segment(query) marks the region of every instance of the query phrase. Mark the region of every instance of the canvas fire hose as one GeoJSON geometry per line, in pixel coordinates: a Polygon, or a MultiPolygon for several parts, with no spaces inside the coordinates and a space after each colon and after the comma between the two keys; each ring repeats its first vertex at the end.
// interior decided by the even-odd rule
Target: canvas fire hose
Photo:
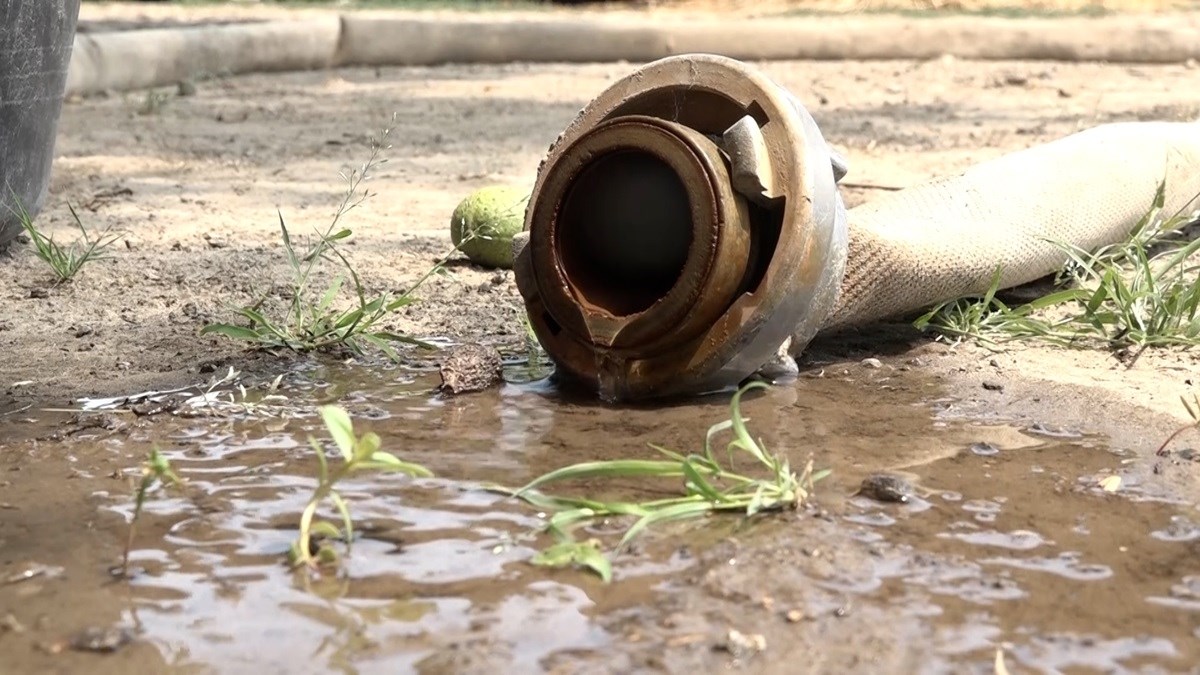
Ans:
{"type": "Polygon", "coordinates": [[[558,138],[539,167],[522,234],[514,240],[514,271],[534,332],[562,377],[589,388],[608,401],[630,401],[706,393],[736,386],[783,352],[798,355],[816,335],[897,317],[945,300],[986,292],[999,272],[1002,289],[1055,273],[1067,260],[1057,241],[1089,249],[1122,240],[1152,207],[1159,184],[1166,185],[1166,211],[1182,210],[1200,193],[1200,122],[1144,122],[1108,124],[979,164],[968,171],[895,192],[847,211],[836,184],[848,172],[800,101],[762,72],[740,61],[695,53],[655,61],[623,77],[590,102],[558,138]]]}

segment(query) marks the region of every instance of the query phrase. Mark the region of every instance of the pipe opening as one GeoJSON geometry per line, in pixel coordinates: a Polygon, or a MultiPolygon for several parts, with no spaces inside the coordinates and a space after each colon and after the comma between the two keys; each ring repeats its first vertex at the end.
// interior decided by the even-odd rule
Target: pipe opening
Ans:
{"type": "Polygon", "coordinates": [[[786,200],[782,197],[765,206],[747,201],[747,207],[754,236],[751,240],[751,246],[746,274],[739,289],[739,293],[758,293],[776,252],[782,232],[786,200]]]}
{"type": "Polygon", "coordinates": [[[583,300],[616,316],[626,316],[646,310],[670,291],[681,275],[692,244],[692,214],[688,191],[679,176],[666,162],[645,151],[622,150],[596,158],[580,172],[568,191],[556,218],[556,250],[564,276],[583,300]]]}

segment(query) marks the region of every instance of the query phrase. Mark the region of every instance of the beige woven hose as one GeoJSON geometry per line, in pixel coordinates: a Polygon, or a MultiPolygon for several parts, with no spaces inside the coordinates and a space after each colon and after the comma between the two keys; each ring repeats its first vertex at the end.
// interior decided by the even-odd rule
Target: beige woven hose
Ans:
{"type": "Polygon", "coordinates": [[[1123,240],[1152,207],[1159,183],[1165,184],[1167,214],[1196,208],[1200,188],[1200,123],[1164,122],[1111,123],[976,165],[957,177],[940,179],[879,198],[849,211],[850,237],[846,272],[837,306],[821,331],[860,325],[925,308],[936,303],[987,291],[1001,269],[1000,287],[1006,288],[1035,280],[1059,270],[1068,258],[1053,242],[1063,242],[1089,250],[1123,240]]]}

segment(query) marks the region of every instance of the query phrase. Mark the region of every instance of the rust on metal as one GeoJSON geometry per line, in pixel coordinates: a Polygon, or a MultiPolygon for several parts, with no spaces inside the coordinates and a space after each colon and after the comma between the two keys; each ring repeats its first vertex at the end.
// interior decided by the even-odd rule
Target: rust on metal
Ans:
{"type": "Polygon", "coordinates": [[[840,280],[844,224],[829,154],[812,120],[788,92],[745,64],[716,56],[694,55],[659,60],[624,78],[591,102],[556,142],[541,165],[526,216],[528,243],[518,254],[514,268],[533,328],[561,376],[581,383],[611,400],[632,400],[701,392],[735,385],[771,358],[815,314],[825,310],[840,280]]]}

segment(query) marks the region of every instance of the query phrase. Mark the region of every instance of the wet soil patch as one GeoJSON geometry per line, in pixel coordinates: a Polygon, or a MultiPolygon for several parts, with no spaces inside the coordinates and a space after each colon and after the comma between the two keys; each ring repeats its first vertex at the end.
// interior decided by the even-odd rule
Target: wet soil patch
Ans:
{"type": "MultiPolygon", "coordinates": [[[[649,441],[682,450],[699,448],[705,427],[728,416],[725,397],[654,409],[605,407],[558,392],[540,380],[451,398],[440,393],[437,371],[326,362],[288,371],[269,399],[250,391],[249,404],[190,416],[184,407],[138,416],[127,401],[97,401],[85,416],[110,415],[120,424],[80,424],[80,414],[41,408],[0,421],[6,475],[0,489],[3,560],[0,611],[14,627],[0,634],[12,671],[242,672],[269,662],[292,670],[335,669],[350,672],[626,672],[643,668],[708,672],[734,664],[756,672],[845,672],[989,672],[999,647],[1015,671],[1054,672],[1166,669],[1174,672],[1196,662],[1200,512],[1129,470],[1139,459],[1096,434],[1054,435],[1035,427],[955,415],[945,387],[919,374],[858,365],[779,386],[745,401],[744,412],[769,449],[834,470],[805,510],[755,519],[724,517],[656,529],[615,560],[616,581],[608,586],[583,571],[536,569],[527,560],[548,541],[537,533],[543,518],[536,510],[481,489],[486,481],[515,485],[572,461],[649,457],[649,441]],[[359,533],[341,576],[290,573],[282,563],[317,470],[307,436],[326,437],[312,406],[332,401],[347,407],[360,427],[380,433],[386,449],[435,471],[433,480],[367,474],[343,485],[359,533]],[[148,499],[135,538],[132,579],[115,579],[109,571],[120,558],[139,462],[158,446],[188,483],[187,490],[158,489],[148,499]],[[905,502],[883,502],[856,493],[864,477],[883,470],[904,477],[912,491],[905,502]]],[[[598,525],[593,533],[612,544],[621,523],[598,525]]],[[[669,488],[630,483],[631,494],[669,488]]]]}

